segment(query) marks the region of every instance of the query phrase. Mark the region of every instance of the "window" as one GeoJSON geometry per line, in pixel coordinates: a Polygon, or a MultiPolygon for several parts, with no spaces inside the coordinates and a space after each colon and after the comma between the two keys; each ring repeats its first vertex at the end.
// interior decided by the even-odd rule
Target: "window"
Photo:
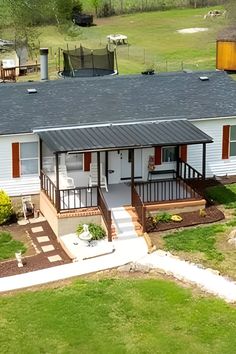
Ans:
{"type": "Polygon", "coordinates": [[[236,125],[230,127],[230,156],[236,156],[236,125]]]}
{"type": "Polygon", "coordinates": [[[68,171],[74,171],[83,170],[83,154],[66,154],[66,156],[65,160],[66,166],[68,171]]]}
{"type": "Polygon", "coordinates": [[[162,150],[162,162],[171,162],[176,161],[177,152],[177,148],[174,146],[169,146],[167,147],[163,147],[162,150]]]}
{"type": "Polygon", "coordinates": [[[38,144],[37,142],[34,142],[30,143],[20,143],[20,167],[21,175],[25,175],[38,174],[38,144]]]}

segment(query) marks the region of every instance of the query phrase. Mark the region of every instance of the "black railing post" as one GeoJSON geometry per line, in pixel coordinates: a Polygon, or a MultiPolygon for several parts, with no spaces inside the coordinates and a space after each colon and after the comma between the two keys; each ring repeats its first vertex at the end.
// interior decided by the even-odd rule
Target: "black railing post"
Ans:
{"type": "Polygon", "coordinates": [[[177,148],[177,152],[176,165],[176,178],[180,177],[179,176],[180,170],[180,147],[178,144],[177,148]]]}
{"type": "Polygon", "coordinates": [[[55,204],[56,204],[55,206],[58,213],[60,210],[60,198],[59,181],[59,157],[58,153],[55,154],[56,174],[56,190],[55,195],[56,199],[55,204]]]}
{"type": "Polygon", "coordinates": [[[97,154],[97,171],[98,175],[97,178],[98,182],[98,186],[100,189],[101,179],[101,171],[100,156],[100,151],[98,151],[97,154]]]}
{"type": "Polygon", "coordinates": [[[206,143],[203,143],[202,158],[202,176],[204,180],[206,176],[206,143]]]}
{"type": "Polygon", "coordinates": [[[131,205],[134,206],[133,193],[134,187],[135,189],[134,182],[134,149],[132,149],[130,150],[131,162],[131,205]]]}

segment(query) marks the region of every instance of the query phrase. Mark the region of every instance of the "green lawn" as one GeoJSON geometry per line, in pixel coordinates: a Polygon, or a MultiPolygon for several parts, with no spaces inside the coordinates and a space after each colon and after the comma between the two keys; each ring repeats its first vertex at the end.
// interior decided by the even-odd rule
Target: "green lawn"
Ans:
{"type": "MultiPolygon", "coordinates": [[[[98,48],[107,44],[106,36],[113,33],[120,33],[128,35],[129,46],[117,46],[119,72],[122,74],[130,74],[139,73],[145,69],[152,67],[159,71],[178,71],[183,68],[196,70],[201,69],[214,69],[216,55],[215,51],[217,34],[220,29],[227,24],[227,20],[222,18],[206,20],[203,19],[204,14],[210,9],[202,8],[200,9],[183,9],[131,14],[101,19],[95,19],[96,26],[88,28],[78,28],[78,25],[75,30],[64,28],[59,31],[57,27],[53,26],[47,26],[38,28],[39,39],[36,45],[43,47],[49,47],[50,69],[52,75],[56,75],[58,60],[57,55],[59,47],[66,49],[68,44],[69,49],[73,49],[81,44],[90,48],[98,48]],[[179,34],[177,30],[192,27],[207,27],[209,31],[190,34],[179,34]]],[[[9,30],[5,34],[6,38],[12,35],[9,30]]]]}
{"type": "Polygon", "coordinates": [[[24,253],[26,252],[26,248],[24,244],[22,242],[14,240],[9,232],[0,232],[0,260],[4,260],[13,258],[15,256],[15,252],[22,251],[20,252],[24,253]]]}
{"type": "Polygon", "coordinates": [[[236,340],[235,334],[236,328],[236,309],[220,300],[192,295],[191,290],[183,288],[172,282],[160,280],[104,279],[99,281],[77,281],[68,286],[34,292],[25,292],[10,296],[0,297],[0,340],[1,354],[38,354],[42,353],[53,354],[91,354],[95,353],[124,354],[148,354],[183,353],[200,354],[219,353],[230,354],[235,352],[236,340]]]}
{"type": "Polygon", "coordinates": [[[207,196],[211,198],[220,204],[224,204],[226,208],[236,208],[236,184],[234,183],[235,184],[226,185],[222,185],[211,187],[207,189],[207,196]]]}

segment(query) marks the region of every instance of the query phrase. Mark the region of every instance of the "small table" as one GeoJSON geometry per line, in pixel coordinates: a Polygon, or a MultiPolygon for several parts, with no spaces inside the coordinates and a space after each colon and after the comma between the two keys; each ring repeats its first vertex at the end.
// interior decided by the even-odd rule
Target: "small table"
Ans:
{"type": "Polygon", "coordinates": [[[125,44],[127,44],[128,37],[124,35],[120,34],[110,34],[112,35],[108,35],[107,38],[109,43],[112,43],[116,45],[125,44]]]}

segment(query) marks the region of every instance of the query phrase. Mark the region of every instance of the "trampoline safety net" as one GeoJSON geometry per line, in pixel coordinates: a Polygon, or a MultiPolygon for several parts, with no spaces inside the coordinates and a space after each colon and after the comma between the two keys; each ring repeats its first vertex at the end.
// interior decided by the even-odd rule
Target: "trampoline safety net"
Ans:
{"type": "Polygon", "coordinates": [[[73,50],[63,50],[64,65],[64,69],[62,73],[63,76],[72,77],[80,77],[98,76],[109,75],[114,73],[114,57],[115,51],[109,51],[107,46],[106,48],[92,50],[81,46],[73,50]]]}

